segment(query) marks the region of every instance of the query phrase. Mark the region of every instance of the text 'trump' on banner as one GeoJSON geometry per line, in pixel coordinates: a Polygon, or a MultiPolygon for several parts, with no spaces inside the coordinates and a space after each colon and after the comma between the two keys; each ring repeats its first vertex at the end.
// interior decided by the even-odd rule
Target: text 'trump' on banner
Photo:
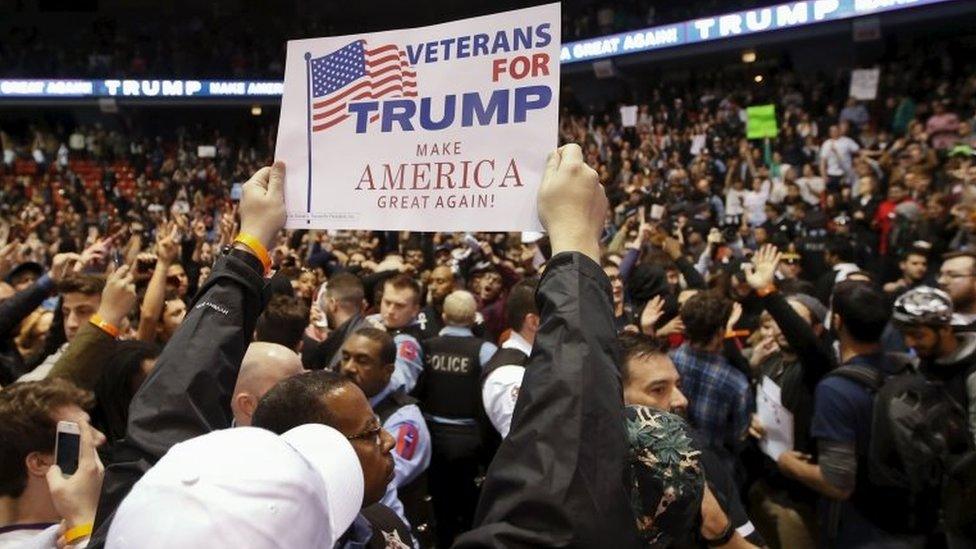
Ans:
{"type": "Polygon", "coordinates": [[[439,231],[511,231],[540,229],[535,198],[549,152],[557,146],[559,86],[560,5],[556,3],[420,28],[288,41],[284,89],[275,158],[287,162],[287,228],[361,229],[439,231]]]}

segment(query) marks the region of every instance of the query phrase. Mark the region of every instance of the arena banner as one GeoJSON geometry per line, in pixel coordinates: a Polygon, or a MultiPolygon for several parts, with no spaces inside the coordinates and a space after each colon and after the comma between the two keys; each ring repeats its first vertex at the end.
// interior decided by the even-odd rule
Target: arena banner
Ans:
{"type": "Polygon", "coordinates": [[[426,27],[343,36],[289,41],[276,156],[287,164],[286,202],[289,228],[449,231],[500,231],[539,230],[535,198],[549,152],[557,146],[559,83],[560,5],[556,3],[426,27]]]}

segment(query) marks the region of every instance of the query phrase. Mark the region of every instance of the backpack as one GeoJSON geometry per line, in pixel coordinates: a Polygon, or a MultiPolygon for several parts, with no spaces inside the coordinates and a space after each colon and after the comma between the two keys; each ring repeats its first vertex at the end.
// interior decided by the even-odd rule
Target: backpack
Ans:
{"type": "MultiPolygon", "coordinates": [[[[886,359],[896,366],[894,374],[885,374],[863,364],[850,364],[839,367],[827,375],[847,378],[868,389],[874,397],[871,424],[871,435],[866,462],[868,467],[867,478],[877,488],[902,490],[911,495],[909,505],[917,507],[912,513],[922,524],[934,519],[933,506],[946,501],[944,491],[952,489],[948,480],[960,454],[970,453],[966,409],[948,393],[942,383],[927,378],[917,371],[914,359],[902,353],[887,353],[886,359]]],[[[954,510],[943,508],[947,524],[970,524],[974,522],[974,511],[953,505],[954,510]]]]}

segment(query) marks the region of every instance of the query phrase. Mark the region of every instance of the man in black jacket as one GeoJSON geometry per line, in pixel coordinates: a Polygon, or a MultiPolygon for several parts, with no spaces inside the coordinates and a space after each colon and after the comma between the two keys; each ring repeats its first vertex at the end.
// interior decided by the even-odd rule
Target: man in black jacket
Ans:
{"type": "MultiPolygon", "coordinates": [[[[229,404],[240,366],[258,318],[270,296],[266,278],[266,267],[250,246],[239,241],[217,261],[210,277],[199,292],[183,323],[165,347],[153,372],[140,388],[131,403],[126,436],[116,447],[115,461],[107,467],[90,547],[102,547],[114,511],[135,483],[175,444],[217,429],[230,428],[232,416],[229,404]]],[[[266,248],[272,248],[285,220],[285,210],[283,197],[284,165],[277,162],[274,168],[262,168],[244,186],[240,205],[241,233],[266,248]]]]}
{"type": "Polygon", "coordinates": [[[550,156],[538,197],[540,219],[550,235],[553,255],[539,284],[537,300],[541,323],[520,391],[510,431],[496,455],[484,483],[473,530],[459,537],[455,548],[547,546],[610,547],[638,547],[636,521],[630,509],[624,479],[627,445],[620,378],[615,359],[616,344],[609,281],[600,266],[599,234],[605,219],[607,199],[594,170],[585,165],[580,147],[570,143],[550,156]]]}

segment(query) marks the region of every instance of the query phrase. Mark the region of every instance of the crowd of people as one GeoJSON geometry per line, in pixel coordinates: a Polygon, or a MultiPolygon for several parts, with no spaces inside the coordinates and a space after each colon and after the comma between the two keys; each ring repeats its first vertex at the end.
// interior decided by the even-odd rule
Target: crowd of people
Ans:
{"type": "Polygon", "coordinates": [[[584,113],[567,105],[559,123],[562,148],[553,154],[537,200],[547,234],[283,231],[282,166],[270,164],[271,132],[240,139],[213,132],[183,131],[150,139],[96,125],[0,133],[0,547],[302,547],[670,546],[775,547],[970,547],[976,533],[976,252],[976,78],[970,70],[943,63],[885,66],[878,101],[850,100],[831,82],[783,72],[770,80],[767,92],[777,105],[778,137],[745,140],[745,107],[764,99],[746,88],[715,84],[650,90],[633,126],[623,127],[618,112],[584,113]],[[65,420],[81,426],[78,471],[64,477],[54,457],[56,425],[65,420]]]}
{"type": "MultiPolygon", "coordinates": [[[[289,39],[362,33],[364,24],[379,24],[384,20],[369,21],[371,6],[313,4],[299,0],[280,5],[265,14],[260,6],[218,4],[202,11],[198,5],[189,10],[174,9],[174,17],[158,12],[111,14],[48,13],[42,23],[24,24],[11,17],[7,23],[0,21],[0,76],[48,78],[260,78],[279,79],[283,77],[284,42],[289,39]],[[280,14],[289,10],[307,15],[301,18],[283,19],[280,14]],[[72,38],[71,47],[64,47],[60,39],[68,32],[72,38]]],[[[566,0],[563,4],[562,40],[569,41],[693,19],[699,16],[774,5],[774,0],[703,0],[692,3],[666,3],[649,0],[566,0]]],[[[400,27],[418,25],[426,10],[443,18],[442,9],[454,9],[448,2],[427,6],[399,5],[383,6],[391,19],[396,18],[400,27]]],[[[482,2],[483,12],[520,8],[520,3],[508,0],[502,3],[482,2]]]]}

